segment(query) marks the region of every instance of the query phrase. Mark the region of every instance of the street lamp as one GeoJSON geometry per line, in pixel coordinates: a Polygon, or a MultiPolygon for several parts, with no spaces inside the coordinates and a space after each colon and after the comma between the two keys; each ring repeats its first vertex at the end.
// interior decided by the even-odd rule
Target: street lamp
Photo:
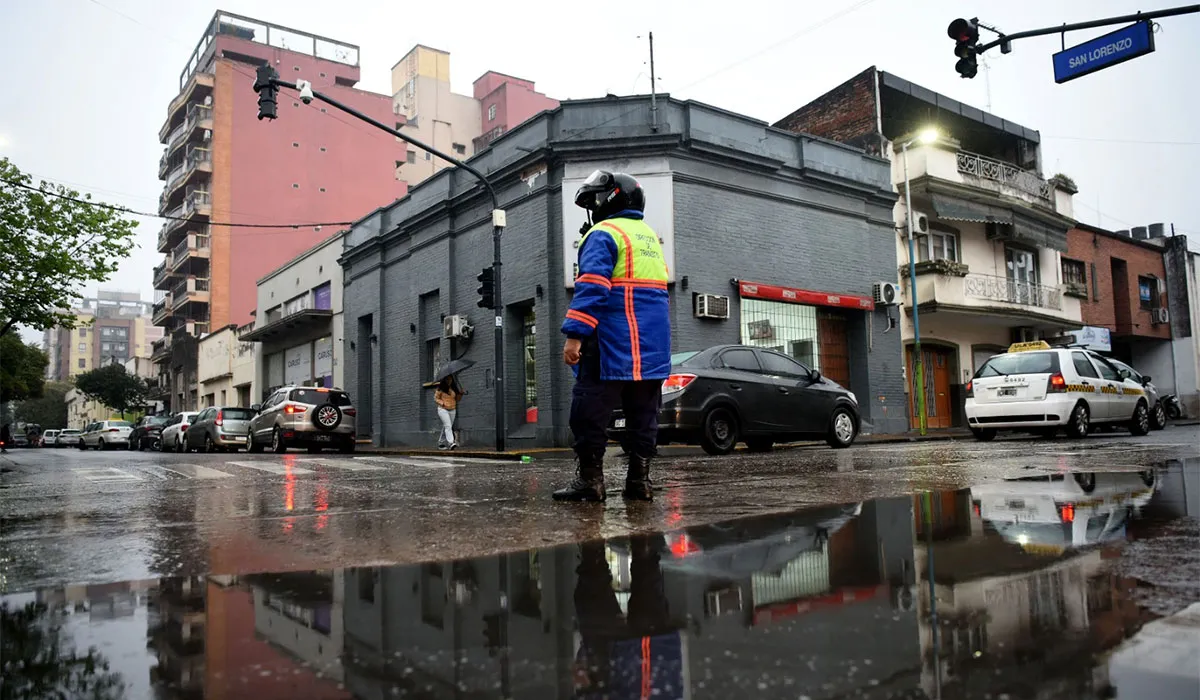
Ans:
{"type": "Polygon", "coordinates": [[[936,142],[940,136],[938,130],[932,127],[921,130],[916,136],[902,143],[901,148],[903,163],[909,263],[910,302],[914,329],[914,341],[913,352],[917,394],[916,401],[920,434],[925,435],[927,431],[927,415],[924,366],[921,348],[921,339],[917,298],[915,259],[915,248],[913,232],[913,220],[910,183],[908,168],[908,147],[915,143],[926,145],[936,142]]]}

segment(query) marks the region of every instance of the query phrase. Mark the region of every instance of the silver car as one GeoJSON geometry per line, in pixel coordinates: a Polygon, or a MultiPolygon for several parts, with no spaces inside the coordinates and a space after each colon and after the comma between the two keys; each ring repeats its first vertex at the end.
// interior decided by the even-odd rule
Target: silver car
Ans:
{"type": "Polygon", "coordinates": [[[247,436],[248,451],[260,453],[268,444],[273,452],[282,453],[292,446],[303,446],[314,452],[324,448],[335,448],[344,453],[354,452],[356,442],[356,411],[347,393],[338,389],[295,386],[285,386],[274,391],[263,404],[250,407],[257,413],[250,421],[247,436]]]}
{"type": "Polygon", "coordinates": [[[254,411],[248,408],[225,406],[207,408],[200,411],[184,434],[185,451],[190,452],[194,450],[208,452],[215,452],[219,450],[235,450],[246,447],[250,419],[254,416],[254,411]]]}

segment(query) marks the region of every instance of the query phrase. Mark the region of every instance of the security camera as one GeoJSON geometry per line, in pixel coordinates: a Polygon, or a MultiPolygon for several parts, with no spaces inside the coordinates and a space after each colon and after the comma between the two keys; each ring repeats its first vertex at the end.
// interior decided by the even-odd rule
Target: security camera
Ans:
{"type": "Polygon", "coordinates": [[[296,84],[300,99],[306,104],[311,104],[314,98],[314,95],[311,82],[306,80],[297,80],[296,84]]]}

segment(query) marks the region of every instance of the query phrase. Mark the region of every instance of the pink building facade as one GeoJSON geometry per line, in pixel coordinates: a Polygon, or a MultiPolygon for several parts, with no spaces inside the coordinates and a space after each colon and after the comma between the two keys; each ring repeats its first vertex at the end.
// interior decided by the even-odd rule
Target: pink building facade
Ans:
{"type": "Polygon", "coordinates": [[[489,143],[507,131],[543,111],[557,108],[560,102],[536,91],[534,82],[492,71],[488,71],[474,82],[473,96],[480,103],[481,117],[481,135],[474,139],[474,149],[476,153],[488,147],[489,143]]]}

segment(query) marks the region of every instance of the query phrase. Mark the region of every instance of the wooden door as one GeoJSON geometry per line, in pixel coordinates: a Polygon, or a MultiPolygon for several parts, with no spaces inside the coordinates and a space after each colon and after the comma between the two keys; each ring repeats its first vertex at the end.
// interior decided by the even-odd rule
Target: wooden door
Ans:
{"type": "MultiPolygon", "coordinates": [[[[927,427],[931,429],[943,429],[952,427],[952,408],[950,392],[952,359],[950,350],[934,346],[927,346],[922,348],[925,376],[925,400],[927,419],[927,427]]],[[[916,373],[913,364],[913,354],[911,346],[907,352],[908,375],[910,380],[910,426],[915,429],[919,427],[919,414],[916,399],[916,373]]]]}
{"type": "Polygon", "coordinates": [[[848,389],[853,390],[850,384],[850,367],[846,317],[840,313],[822,310],[818,310],[817,315],[820,370],[823,375],[848,389]]]}

